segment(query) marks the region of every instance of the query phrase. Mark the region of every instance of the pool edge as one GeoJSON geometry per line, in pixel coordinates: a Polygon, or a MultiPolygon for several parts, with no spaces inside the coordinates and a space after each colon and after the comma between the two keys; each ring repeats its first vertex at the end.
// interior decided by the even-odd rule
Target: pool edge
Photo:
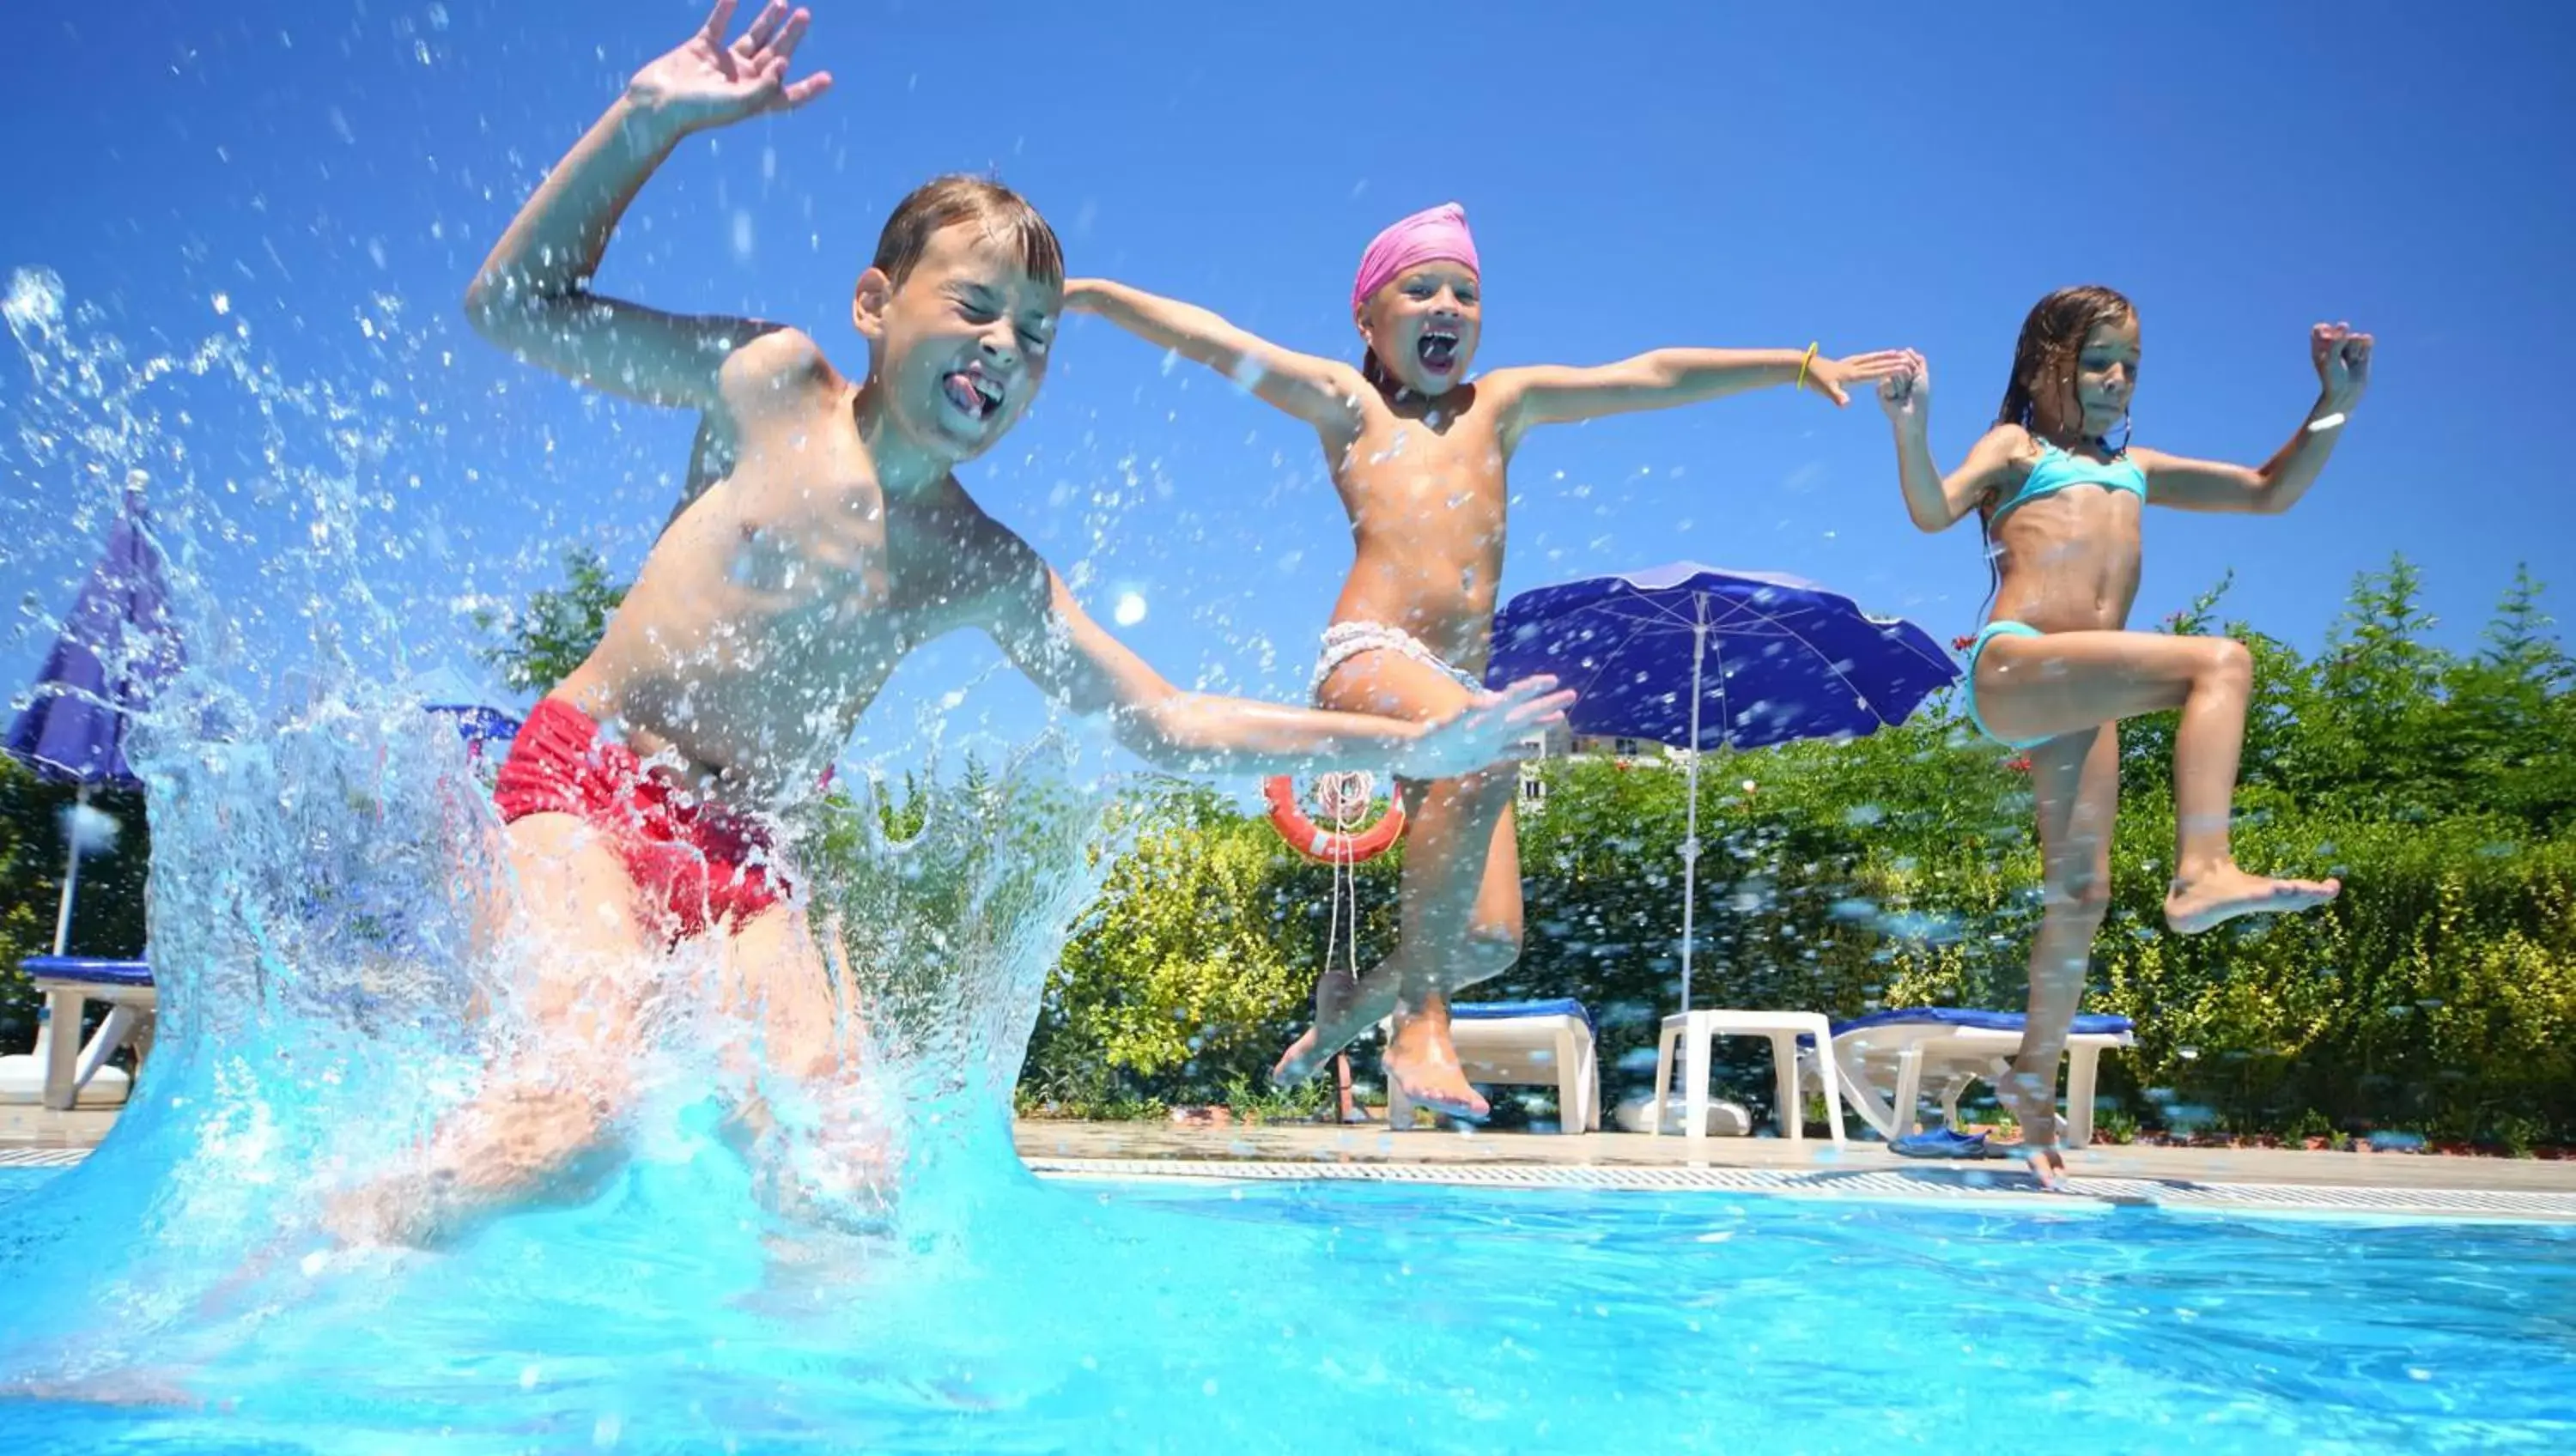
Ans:
{"type": "MultiPolygon", "coordinates": [[[[2132,1208],[2173,1213],[2343,1220],[2484,1221],[2576,1224],[2576,1193],[2445,1188],[2370,1188],[2357,1186],[2074,1176],[2063,1194],[2040,1193],[2020,1173],[1968,1168],[1800,1170],[1599,1164],[1552,1165],[1242,1159],[1169,1159],[1027,1156],[1023,1162],[1039,1177],[1072,1180],[1242,1182],[1351,1182],[1489,1188],[1684,1193],[1705,1192],[2021,1211],[2108,1212],[2132,1208]]],[[[88,1148],[0,1149],[0,1168],[60,1169],[83,1162],[88,1148]]]]}

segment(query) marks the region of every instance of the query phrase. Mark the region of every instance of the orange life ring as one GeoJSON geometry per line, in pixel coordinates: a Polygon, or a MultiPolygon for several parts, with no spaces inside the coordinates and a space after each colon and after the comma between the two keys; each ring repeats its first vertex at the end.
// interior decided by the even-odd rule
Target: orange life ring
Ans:
{"type": "Polygon", "coordinates": [[[1392,848],[1406,829],[1406,817],[1400,794],[1392,796],[1387,813],[1364,831],[1342,832],[1319,828],[1300,808],[1293,779],[1286,775],[1266,779],[1264,793],[1273,827],[1299,854],[1317,863],[1354,864],[1370,861],[1392,848]]]}

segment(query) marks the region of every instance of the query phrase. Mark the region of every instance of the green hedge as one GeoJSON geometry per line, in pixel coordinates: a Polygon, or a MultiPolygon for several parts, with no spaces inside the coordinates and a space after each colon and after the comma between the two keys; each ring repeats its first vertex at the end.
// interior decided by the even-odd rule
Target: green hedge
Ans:
{"type": "MultiPolygon", "coordinates": [[[[2104,1097],[2143,1127],[2244,1132],[2392,1129],[2514,1146],[2576,1136],[2576,839],[2529,839],[2508,822],[2467,818],[2399,826],[2259,815],[2239,828],[2239,855],[2251,866],[2344,876],[2346,895],[2324,911],[2185,938],[2163,931],[2160,906],[2172,849],[2169,808],[2129,805],[2114,847],[2115,902],[2097,947],[2086,1006],[2136,1018],[2140,1047],[2105,1061],[2104,1097]]],[[[1838,751],[1812,751],[1709,766],[1695,1002],[1813,1009],[1840,1016],[1888,1005],[1953,1004],[2019,1008],[2039,883],[2018,777],[1981,749],[1950,746],[1936,730],[1911,730],[1838,751]],[[1890,777],[1945,782],[1956,792],[1917,804],[1859,792],[1890,777]],[[1854,770],[1854,755],[1909,770],[1889,777],[1854,770]]],[[[1303,1023],[1324,936],[1327,875],[1288,856],[1264,820],[1189,801],[1155,810],[1054,976],[1022,1083],[1023,1105],[1092,1114],[1147,1110],[1169,1103],[1259,1102],[1268,1064],[1303,1023]]],[[[1677,997],[1682,775],[1594,762],[1549,766],[1549,806],[1522,829],[1529,935],[1522,963],[1472,998],[1578,995],[1601,1022],[1605,1087],[1615,1095],[1645,1087],[1655,1026],[1677,997]]],[[[1394,857],[1362,871],[1365,953],[1390,943],[1394,857]]],[[[1747,1046],[1729,1069],[1734,1092],[1762,1103],[1766,1054],[1747,1046]]]]}

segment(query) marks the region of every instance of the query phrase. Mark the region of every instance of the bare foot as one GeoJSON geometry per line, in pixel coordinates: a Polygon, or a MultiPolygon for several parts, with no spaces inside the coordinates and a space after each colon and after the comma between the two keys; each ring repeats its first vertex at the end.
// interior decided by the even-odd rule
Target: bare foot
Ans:
{"type": "Polygon", "coordinates": [[[2032,1176],[2044,1191],[2062,1191],[2065,1163],[2059,1145],[2064,1125],[2056,1110],[2053,1077],[2008,1066],[1993,1081],[1999,1100],[2012,1114],[2020,1130],[2021,1143],[1997,1149],[2021,1157],[2032,1176]]]}
{"type": "Polygon", "coordinates": [[[1285,1051],[1272,1072],[1272,1082],[1284,1088],[1299,1085],[1313,1076],[1350,1043],[1394,1010],[1398,993],[1391,978],[1378,990],[1365,996],[1360,980],[1347,971],[1327,970],[1318,980],[1315,1000],[1316,1022],[1285,1051]]]}
{"type": "Polygon", "coordinates": [[[1400,1017],[1383,1061],[1387,1076],[1414,1104],[1458,1118],[1480,1122],[1490,1115],[1490,1106],[1467,1081],[1445,1025],[1429,1016],[1400,1017]]]}
{"type": "Polygon", "coordinates": [[[2301,911],[2329,902],[2340,893],[2340,880],[2315,881],[2275,880],[2250,874],[2230,864],[2190,878],[2177,878],[2169,893],[2165,910],[2167,925],[2178,934],[2198,934],[2239,916],[2301,911]]]}
{"type": "Polygon", "coordinates": [[[2031,1175],[2045,1192],[2063,1192],[2066,1164],[2061,1150],[2053,1144],[2037,1145],[2025,1143],[2019,1151],[2031,1175]]]}

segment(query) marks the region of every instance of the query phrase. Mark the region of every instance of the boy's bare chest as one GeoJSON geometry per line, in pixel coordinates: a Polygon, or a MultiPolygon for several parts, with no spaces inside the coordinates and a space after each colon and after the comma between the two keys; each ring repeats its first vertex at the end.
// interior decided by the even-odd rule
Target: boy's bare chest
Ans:
{"type": "Polygon", "coordinates": [[[871,475],[862,470],[852,473],[799,472],[766,479],[737,475],[734,518],[726,535],[723,568],[726,582],[748,608],[768,617],[897,648],[938,635],[957,597],[956,540],[942,525],[938,508],[891,507],[871,475]]]}

